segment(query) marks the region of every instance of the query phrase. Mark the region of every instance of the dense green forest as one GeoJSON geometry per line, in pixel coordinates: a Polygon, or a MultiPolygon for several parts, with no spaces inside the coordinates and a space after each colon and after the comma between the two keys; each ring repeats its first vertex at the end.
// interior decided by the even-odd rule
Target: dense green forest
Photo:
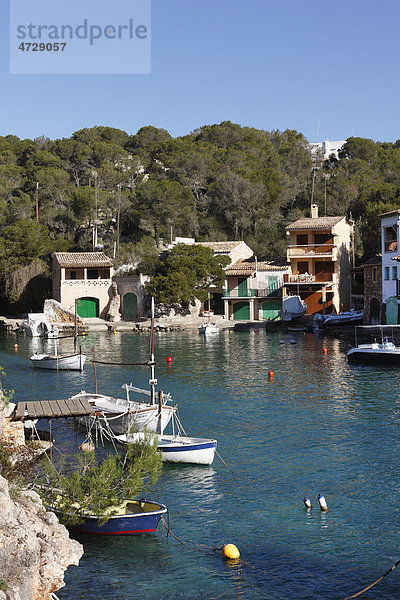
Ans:
{"type": "Polygon", "coordinates": [[[198,241],[244,239],[259,257],[284,255],[286,246],[285,225],[303,215],[308,215],[311,198],[319,205],[320,215],[350,215],[356,222],[358,260],[379,251],[379,214],[400,206],[400,143],[383,143],[361,138],[349,138],[338,160],[312,161],[307,141],[302,134],[292,130],[270,132],[224,122],[218,125],[205,126],[183,137],[172,138],[166,130],[148,126],[131,135],[118,129],[102,126],[79,130],[69,138],[51,140],[43,137],[31,140],[10,135],[0,138],[0,308],[26,309],[49,291],[50,258],[53,251],[92,250],[93,228],[97,217],[99,245],[112,257],[115,249],[117,265],[126,262],[140,263],[145,270],[153,269],[158,246],[176,236],[194,236],[198,241]]]}

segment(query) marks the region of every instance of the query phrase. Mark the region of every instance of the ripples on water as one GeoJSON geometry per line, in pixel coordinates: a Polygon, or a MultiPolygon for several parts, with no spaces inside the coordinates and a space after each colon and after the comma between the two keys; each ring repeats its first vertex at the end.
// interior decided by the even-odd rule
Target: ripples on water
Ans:
{"type": "MultiPolygon", "coordinates": [[[[399,398],[400,368],[351,367],[345,360],[346,347],[338,340],[324,340],[311,334],[297,336],[298,344],[289,344],[292,337],[281,333],[266,335],[263,331],[239,333],[222,332],[209,340],[193,331],[156,335],[157,378],[164,391],[171,391],[188,435],[218,438],[218,450],[234,474],[217,458],[211,468],[167,465],[151,496],[169,506],[171,529],[185,544],[163,537],[161,528],[151,537],[103,539],[81,538],[86,550],[79,567],[70,567],[66,574],[67,587],[57,593],[61,600],[138,599],[142,600],[281,599],[289,600],[340,599],[358,591],[378,577],[400,557],[398,534],[399,512],[398,468],[400,404],[399,398]],[[219,553],[209,550],[228,542],[236,543],[242,554],[239,564],[224,564],[219,553]],[[330,510],[321,514],[317,500],[319,491],[325,495],[330,510]],[[307,514],[302,501],[304,495],[310,496],[314,508],[307,514]],[[173,357],[172,367],[166,366],[166,356],[173,357]],[[274,370],[273,381],[268,380],[268,370],[274,370]],[[327,347],[327,356],[322,355],[322,346],[327,347]]],[[[6,385],[15,389],[15,400],[63,398],[82,389],[93,390],[93,368],[89,365],[84,373],[48,373],[30,368],[29,358],[36,341],[19,339],[19,351],[14,351],[15,336],[2,336],[0,361],[7,371],[6,385]]],[[[149,336],[125,333],[91,334],[81,340],[83,349],[88,355],[95,345],[97,359],[106,362],[144,362],[148,359],[149,336]]],[[[97,366],[99,392],[121,394],[120,387],[125,381],[147,386],[149,374],[145,367],[97,366]]],[[[395,571],[364,597],[386,599],[399,597],[399,573],[395,571]]],[[[56,441],[63,452],[74,453],[79,441],[71,424],[56,427],[56,441]]],[[[72,351],[72,340],[63,340],[58,344],[62,352],[72,351]]]]}

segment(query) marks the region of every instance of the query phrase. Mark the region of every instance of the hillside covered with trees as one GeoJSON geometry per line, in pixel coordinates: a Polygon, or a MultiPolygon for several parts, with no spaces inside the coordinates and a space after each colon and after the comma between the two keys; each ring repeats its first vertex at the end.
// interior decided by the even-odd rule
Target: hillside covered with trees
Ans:
{"type": "Polygon", "coordinates": [[[356,222],[358,259],[366,257],[379,250],[379,214],[400,206],[400,143],[383,143],[361,138],[349,138],[339,158],[313,164],[307,141],[302,134],[292,130],[268,132],[223,121],[220,125],[205,126],[183,137],[172,138],[166,130],[148,126],[131,135],[121,130],[101,126],[77,131],[69,138],[53,140],[43,138],[21,140],[12,134],[0,138],[0,305],[2,310],[28,310],[37,306],[42,297],[49,294],[50,257],[53,251],[83,251],[93,249],[93,229],[97,214],[98,242],[111,257],[116,249],[116,264],[126,262],[140,263],[145,270],[154,271],[158,246],[176,236],[195,237],[198,241],[244,239],[260,258],[285,254],[286,242],[285,225],[303,215],[308,215],[311,198],[320,206],[320,215],[350,214],[356,222]]]}

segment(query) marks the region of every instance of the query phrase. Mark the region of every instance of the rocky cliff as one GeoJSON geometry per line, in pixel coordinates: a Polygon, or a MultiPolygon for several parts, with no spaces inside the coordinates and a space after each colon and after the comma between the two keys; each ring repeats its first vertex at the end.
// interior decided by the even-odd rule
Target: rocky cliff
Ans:
{"type": "Polygon", "coordinates": [[[46,512],[38,495],[32,491],[20,491],[11,497],[8,482],[0,475],[0,581],[6,594],[0,593],[0,598],[11,600],[47,600],[49,594],[64,586],[63,573],[69,565],[77,565],[84,549],[78,542],[71,540],[65,527],[59,523],[55,515],[50,512],[46,512]]]}

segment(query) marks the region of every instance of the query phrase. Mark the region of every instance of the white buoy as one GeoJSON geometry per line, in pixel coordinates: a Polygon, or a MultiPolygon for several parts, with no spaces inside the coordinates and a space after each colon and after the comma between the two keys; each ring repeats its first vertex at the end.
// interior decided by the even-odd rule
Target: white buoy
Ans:
{"type": "Polygon", "coordinates": [[[280,344],[284,344],[284,340],[283,342],[282,338],[279,342],[280,344]]]}
{"type": "Polygon", "coordinates": [[[304,497],[303,500],[304,503],[306,508],[311,510],[312,506],[310,499],[308,497],[304,497]]]}
{"type": "Polygon", "coordinates": [[[290,342],[290,344],[295,344],[298,342],[294,339],[291,339],[290,342]]]}
{"type": "Polygon", "coordinates": [[[328,507],[324,496],[320,494],[318,496],[318,500],[321,511],[325,511],[324,512],[328,510],[328,507]]]}

